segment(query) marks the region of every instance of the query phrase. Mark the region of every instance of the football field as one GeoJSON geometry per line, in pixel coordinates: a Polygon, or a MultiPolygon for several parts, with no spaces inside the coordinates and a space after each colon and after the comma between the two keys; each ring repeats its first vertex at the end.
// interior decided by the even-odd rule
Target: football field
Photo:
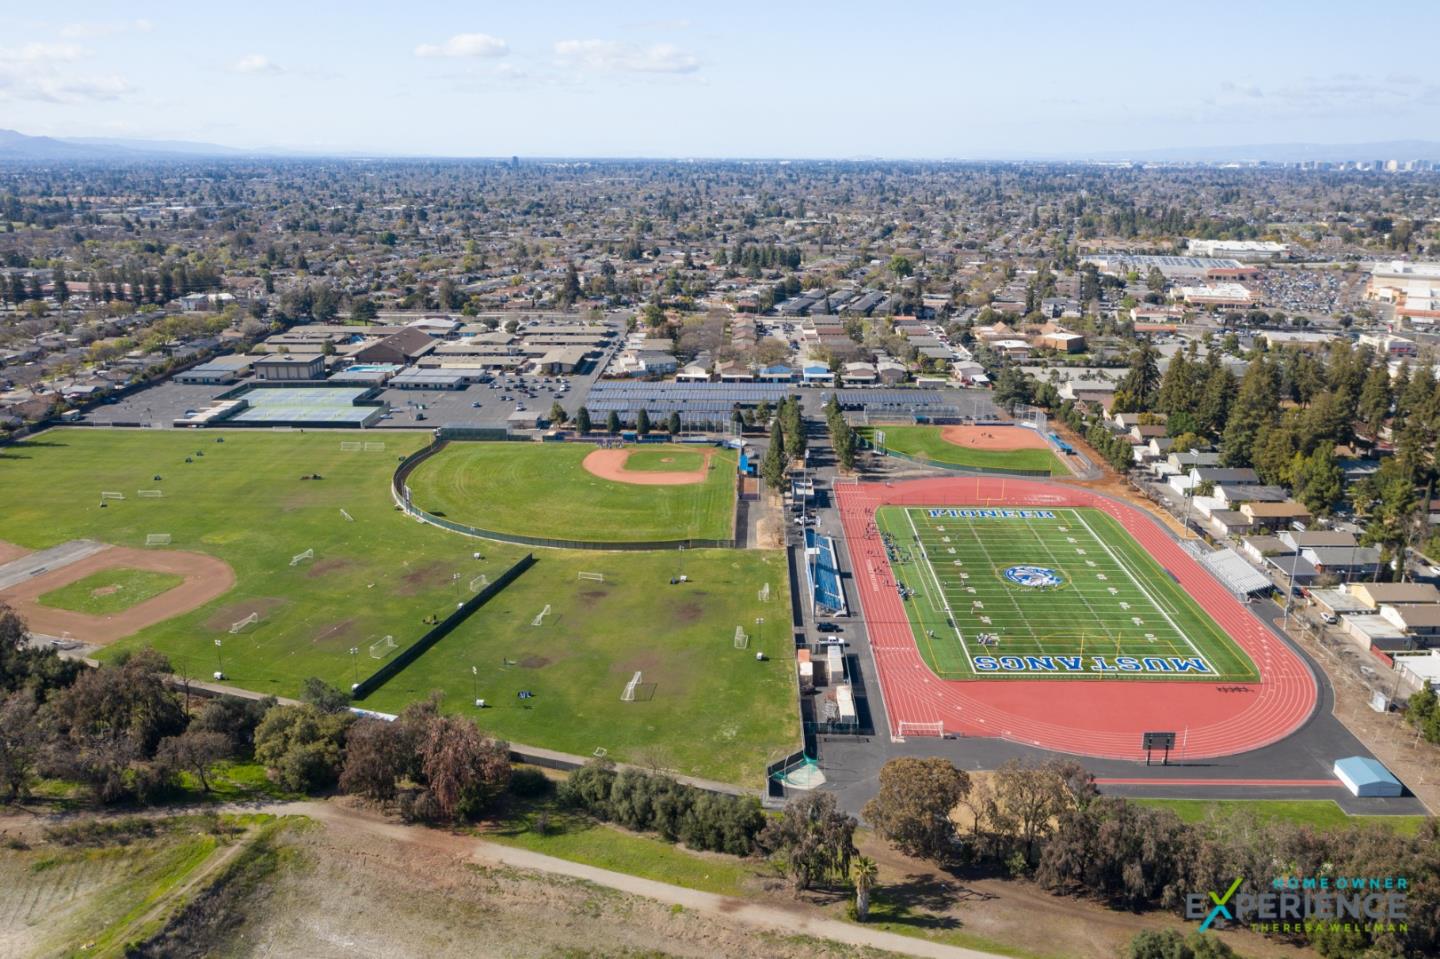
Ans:
{"type": "Polygon", "coordinates": [[[1108,515],[1094,508],[1015,509],[889,507],[877,509],[876,522],[916,641],[927,664],[940,678],[1116,678],[1253,682],[1259,679],[1255,665],[1167,572],[1108,515]]]}

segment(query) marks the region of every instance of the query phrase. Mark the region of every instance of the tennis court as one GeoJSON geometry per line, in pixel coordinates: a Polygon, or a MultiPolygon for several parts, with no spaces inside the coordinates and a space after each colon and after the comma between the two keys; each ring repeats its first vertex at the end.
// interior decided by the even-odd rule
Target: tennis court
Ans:
{"type": "Polygon", "coordinates": [[[383,406],[358,406],[356,402],[372,390],[364,388],[275,387],[252,389],[241,396],[248,406],[229,419],[230,423],[356,427],[370,426],[384,411],[383,406]]]}

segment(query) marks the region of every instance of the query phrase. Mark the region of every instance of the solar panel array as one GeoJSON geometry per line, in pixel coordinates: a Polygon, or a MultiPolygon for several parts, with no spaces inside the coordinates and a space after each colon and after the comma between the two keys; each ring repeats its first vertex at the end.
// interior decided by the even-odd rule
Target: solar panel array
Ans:
{"type": "Polygon", "coordinates": [[[773,407],[795,391],[792,387],[780,384],[748,384],[744,383],[686,384],[654,382],[631,383],[597,383],[591,390],[585,403],[592,415],[614,411],[623,415],[635,416],[642,408],[652,415],[677,412],[684,416],[716,418],[727,417],[736,405],[752,407],[763,401],[773,407]]]}

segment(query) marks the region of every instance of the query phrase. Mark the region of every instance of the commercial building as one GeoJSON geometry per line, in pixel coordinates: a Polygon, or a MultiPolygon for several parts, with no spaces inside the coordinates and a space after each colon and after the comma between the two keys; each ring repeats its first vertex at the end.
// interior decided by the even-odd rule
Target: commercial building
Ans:
{"type": "Polygon", "coordinates": [[[1203,286],[1183,286],[1180,291],[1181,296],[1187,304],[1193,306],[1240,309],[1248,309],[1254,302],[1254,296],[1248,288],[1237,282],[1207,284],[1203,286]]]}
{"type": "Polygon", "coordinates": [[[325,360],[324,355],[318,354],[275,354],[256,359],[253,365],[254,374],[259,380],[274,381],[302,381],[323,379],[325,360]]]}
{"type": "Polygon", "coordinates": [[[1215,257],[1232,258],[1244,261],[1269,260],[1287,256],[1290,249],[1287,244],[1267,241],[1187,239],[1187,251],[1196,257],[1215,257]]]}

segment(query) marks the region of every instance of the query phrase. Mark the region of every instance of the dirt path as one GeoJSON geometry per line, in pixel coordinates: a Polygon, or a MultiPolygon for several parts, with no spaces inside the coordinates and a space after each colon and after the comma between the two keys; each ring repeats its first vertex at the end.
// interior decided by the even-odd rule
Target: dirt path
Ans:
{"type": "Polygon", "coordinates": [[[703,450],[703,464],[698,469],[689,471],[661,471],[625,470],[625,463],[633,451],[628,449],[597,449],[585,457],[581,464],[587,471],[596,476],[611,481],[635,485],[691,485],[705,482],[711,463],[712,451],[703,450]]]}
{"type": "Polygon", "coordinates": [[[24,548],[8,542],[0,540],[0,566],[27,555],[31,551],[24,548]]]}
{"type": "Polygon", "coordinates": [[[89,645],[105,645],[198,607],[224,594],[234,586],[236,579],[233,569],[225,562],[209,555],[184,551],[109,547],[61,568],[31,578],[22,583],[0,591],[0,598],[11,605],[28,623],[33,633],[56,636],[69,633],[76,639],[89,645]],[[126,568],[176,574],[185,580],[175,588],[112,615],[93,615],[39,605],[39,596],[101,571],[115,568],[126,568]]]}
{"type": "Polygon", "coordinates": [[[484,865],[497,865],[584,880],[600,886],[692,910],[710,918],[789,935],[800,934],[847,944],[936,959],[996,959],[995,954],[935,943],[824,917],[813,908],[797,902],[790,908],[707,893],[559,859],[526,850],[511,848],[466,836],[392,821],[375,811],[335,802],[304,801],[291,803],[271,802],[223,807],[225,812],[304,816],[349,835],[384,840],[441,851],[484,865]]]}

